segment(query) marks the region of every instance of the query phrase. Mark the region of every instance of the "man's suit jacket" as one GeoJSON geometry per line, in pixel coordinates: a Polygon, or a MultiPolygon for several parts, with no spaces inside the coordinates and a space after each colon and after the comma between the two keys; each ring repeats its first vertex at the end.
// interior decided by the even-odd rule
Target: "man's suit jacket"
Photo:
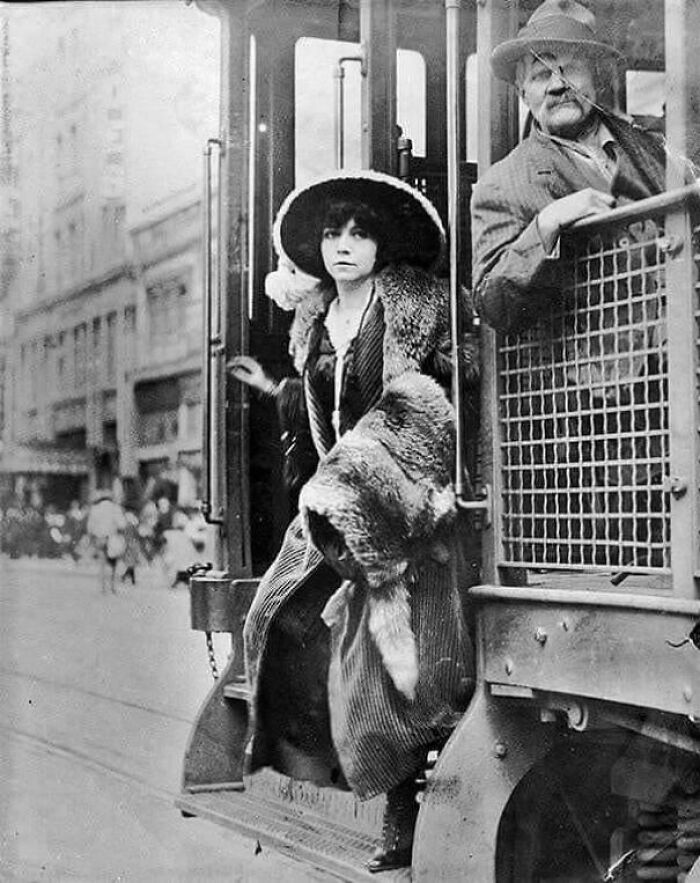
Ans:
{"type": "Polygon", "coordinates": [[[620,204],[650,196],[664,190],[665,150],[658,137],[616,116],[607,114],[602,118],[617,143],[618,169],[611,182],[591,163],[577,159],[574,154],[533,127],[531,134],[506,157],[491,167],[475,186],[472,199],[473,287],[476,308],[488,324],[500,330],[513,330],[534,320],[543,302],[552,291],[559,289],[560,263],[546,254],[536,224],[536,215],[554,200],[588,187],[612,193],[620,204]]]}

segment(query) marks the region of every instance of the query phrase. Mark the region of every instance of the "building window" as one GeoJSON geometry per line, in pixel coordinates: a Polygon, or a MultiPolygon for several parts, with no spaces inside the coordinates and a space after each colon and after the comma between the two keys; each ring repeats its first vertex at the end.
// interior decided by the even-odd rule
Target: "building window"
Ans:
{"type": "Polygon", "coordinates": [[[185,283],[178,279],[170,279],[148,287],[148,304],[150,323],[150,334],[154,343],[164,342],[173,337],[181,334],[186,322],[186,301],[187,289],[185,283]]]}
{"type": "Polygon", "coordinates": [[[70,173],[73,174],[77,173],[79,166],[79,155],[78,134],[76,124],[71,124],[69,129],[70,143],[70,173]]]}
{"type": "Polygon", "coordinates": [[[104,245],[106,255],[111,259],[122,257],[125,249],[124,232],[124,227],[126,215],[126,209],[124,204],[115,199],[104,203],[101,210],[102,232],[102,241],[104,245]]]}
{"type": "Polygon", "coordinates": [[[55,283],[57,288],[61,288],[63,281],[63,240],[60,230],[56,229],[54,233],[55,263],[55,283]]]}
{"type": "Polygon", "coordinates": [[[103,362],[103,355],[101,349],[101,319],[98,317],[92,321],[92,328],[91,363],[93,373],[99,383],[103,362]]]}
{"type": "Polygon", "coordinates": [[[54,398],[57,392],[57,379],[55,369],[55,359],[51,357],[55,347],[55,340],[50,336],[45,336],[43,344],[43,373],[45,388],[46,392],[50,398],[54,398]]]}
{"type": "Polygon", "coordinates": [[[87,369],[86,356],[87,358],[86,347],[86,324],[81,324],[74,329],[75,381],[76,391],[81,389],[86,384],[87,369]]]}
{"type": "Polygon", "coordinates": [[[83,248],[82,235],[82,225],[75,221],[71,221],[68,225],[68,240],[67,244],[70,280],[73,284],[79,280],[82,268],[82,254],[83,248]]]}
{"type": "Polygon", "coordinates": [[[106,356],[105,360],[106,376],[107,383],[114,383],[116,375],[116,343],[117,315],[113,312],[108,315],[107,320],[106,343],[106,356]]]}
{"type": "Polygon", "coordinates": [[[30,376],[30,392],[29,401],[32,407],[36,408],[39,386],[39,373],[40,369],[39,354],[39,345],[37,341],[31,343],[29,364],[30,376]]]}
{"type": "Polygon", "coordinates": [[[136,309],[133,305],[125,308],[124,313],[124,329],[126,334],[134,334],[136,327],[136,309]]]}
{"type": "Polygon", "coordinates": [[[139,421],[139,443],[144,446],[152,446],[171,443],[178,439],[178,417],[176,412],[167,412],[163,411],[149,413],[141,415],[139,421]]]}
{"type": "Polygon", "coordinates": [[[65,332],[60,332],[58,336],[56,369],[57,389],[58,393],[63,393],[65,389],[66,379],[66,362],[65,339],[66,337],[65,332]]]}
{"type": "Polygon", "coordinates": [[[2,437],[5,424],[5,388],[7,372],[6,365],[6,360],[0,356],[0,437],[2,437]]]}
{"type": "Polygon", "coordinates": [[[64,140],[60,132],[56,137],[56,170],[59,177],[61,177],[64,173],[64,164],[63,141],[64,140]]]}
{"type": "Polygon", "coordinates": [[[199,439],[202,431],[202,422],[201,424],[202,412],[201,403],[197,402],[188,402],[186,406],[186,419],[185,436],[189,440],[199,439]]]}

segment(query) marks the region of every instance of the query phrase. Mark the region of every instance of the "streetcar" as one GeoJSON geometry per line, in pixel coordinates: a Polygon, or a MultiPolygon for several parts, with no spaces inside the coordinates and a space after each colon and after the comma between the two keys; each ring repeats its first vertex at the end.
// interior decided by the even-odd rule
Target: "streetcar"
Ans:
{"type": "MultiPolygon", "coordinates": [[[[569,304],[525,332],[503,334],[478,326],[482,366],[478,433],[467,389],[455,389],[459,447],[455,485],[470,568],[467,584],[459,587],[476,637],[477,688],[473,700],[445,746],[427,760],[410,875],[421,881],[700,880],[700,311],[700,204],[697,187],[682,187],[669,171],[666,192],[578,224],[562,241],[569,304]]],[[[193,726],[184,761],[180,811],[229,826],[326,871],[330,879],[368,880],[364,864],[380,832],[382,797],[359,804],[350,793],[321,787],[267,769],[244,776],[248,698],[242,652],[242,626],[258,581],[277,550],[292,509],[282,483],[273,412],[226,374],[226,362],[237,353],[252,353],[281,375],[288,371],[287,317],[264,296],[264,276],[276,266],[270,230],[281,200],[304,176],[354,164],[399,176],[422,190],[437,205],[449,235],[449,282],[453,295],[470,281],[470,191],[479,174],[515,146],[524,130],[516,93],[493,77],[488,63],[493,46],[517,33],[540,0],[199,0],[222,21],[224,74],[220,130],[205,146],[204,512],[218,529],[220,561],[191,577],[192,627],[203,633],[216,677],[193,726]],[[218,672],[214,635],[230,634],[230,653],[218,672]]],[[[664,136],[669,149],[694,161],[700,153],[699,5],[689,0],[589,0],[599,31],[625,56],[607,100],[664,136]]],[[[385,879],[406,879],[406,872],[386,872],[385,879]]]]}

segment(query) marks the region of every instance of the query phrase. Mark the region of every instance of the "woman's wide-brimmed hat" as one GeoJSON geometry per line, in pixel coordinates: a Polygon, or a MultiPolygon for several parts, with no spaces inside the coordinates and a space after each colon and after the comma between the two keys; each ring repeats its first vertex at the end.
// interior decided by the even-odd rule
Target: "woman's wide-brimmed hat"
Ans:
{"type": "Polygon", "coordinates": [[[394,237],[402,260],[413,265],[431,269],[438,263],[443,253],[445,241],[445,231],[438,213],[432,203],[417,189],[393,176],[369,170],[342,170],[315,180],[291,192],[281,205],[273,227],[273,242],[279,256],[288,259],[303,272],[321,279],[325,274],[320,248],[322,216],[330,200],[358,201],[374,209],[387,218],[389,242],[394,237]]]}
{"type": "Polygon", "coordinates": [[[620,63],[624,58],[615,47],[598,39],[595,29],[595,18],[589,10],[574,0],[544,0],[515,38],[504,42],[495,48],[491,57],[492,68],[497,77],[511,83],[515,83],[517,65],[520,60],[531,52],[544,53],[573,49],[591,58],[603,58],[620,63]]]}

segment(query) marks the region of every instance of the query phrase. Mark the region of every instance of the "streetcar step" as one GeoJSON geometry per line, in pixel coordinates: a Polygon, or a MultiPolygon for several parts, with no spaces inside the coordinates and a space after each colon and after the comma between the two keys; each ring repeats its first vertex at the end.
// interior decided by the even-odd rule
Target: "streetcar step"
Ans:
{"type": "MultiPolygon", "coordinates": [[[[384,798],[378,798],[365,804],[358,803],[350,793],[317,788],[263,771],[246,779],[246,792],[229,791],[184,793],[175,802],[184,815],[198,816],[219,823],[274,849],[312,866],[348,883],[376,879],[364,866],[379,842],[384,798]],[[347,810],[343,821],[338,821],[343,809],[347,810]]],[[[410,869],[382,873],[382,883],[403,883],[410,880],[410,869]]]]}

